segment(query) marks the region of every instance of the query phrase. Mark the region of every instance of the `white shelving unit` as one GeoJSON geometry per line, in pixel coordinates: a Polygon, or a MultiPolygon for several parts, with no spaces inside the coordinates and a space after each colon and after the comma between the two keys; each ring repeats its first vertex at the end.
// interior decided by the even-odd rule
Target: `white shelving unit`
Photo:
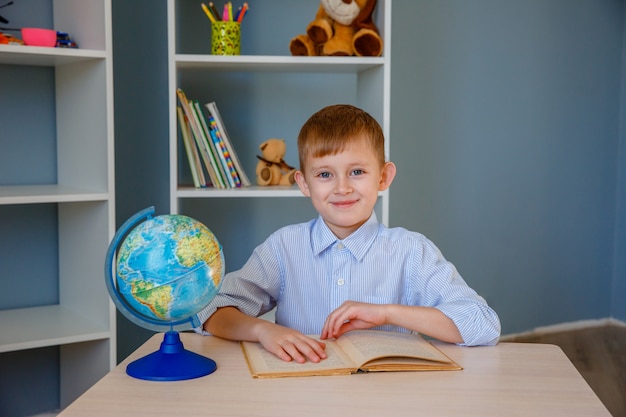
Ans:
{"type": "MultiPolygon", "coordinates": [[[[0,206],[56,205],[57,225],[58,271],[51,271],[51,276],[58,277],[58,304],[0,309],[0,353],[55,346],[60,346],[60,406],[65,407],[116,365],[115,340],[115,310],[107,292],[103,275],[104,258],[108,244],[115,231],[113,103],[111,11],[111,0],[53,0],[53,28],[65,30],[78,42],[80,49],[51,48],[0,44],[0,64],[26,67],[48,67],[54,70],[55,113],[56,131],[51,135],[56,137],[56,184],[0,184],[0,206]]],[[[22,137],[4,137],[1,146],[8,147],[32,138],[22,137]]],[[[8,276],[0,264],[0,284],[9,287],[10,280],[30,278],[8,276]]],[[[20,262],[36,262],[32,255],[24,253],[20,262]]],[[[9,238],[0,233],[0,240],[9,238]]],[[[39,152],[36,146],[31,152],[39,152]]]]}
{"type": "MultiPolygon", "coordinates": [[[[203,17],[199,2],[192,0],[168,0],[169,86],[170,212],[186,214],[185,204],[199,199],[215,206],[219,199],[246,198],[242,205],[252,204],[251,199],[282,198],[298,198],[302,196],[297,187],[260,187],[220,190],[211,188],[195,189],[185,177],[187,167],[176,117],[176,88],[183,88],[189,99],[198,99],[202,105],[208,101],[216,101],[224,119],[233,144],[251,181],[255,183],[255,153],[259,144],[270,137],[287,137],[288,149],[292,148],[291,159],[285,159],[292,165],[297,165],[296,141],[297,131],[306,118],[325,105],[344,102],[361,107],[377,119],[383,128],[387,141],[387,156],[389,152],[390,110],[390,66],[391,0],[379,0],[375,12],[374,19],[384,41],[383,57],[294,57],[289,54],[289,38],[305,31],[306,26],[314,17],[319,3],[302,0],[289,1],[289,16],[282,16],[286,3],[274,0],[261,0],[250,2],[250,10],[242,25],[242,56],[216,56],[210,54],[210,33],[208,20],[200,21],[203,17]],[[278,22],[287,22],[294,26],[286,30],[278,22]],[[234,125],[234,114],[238,114],[243,122],[234,125]],[[266,51],[283,51],[277,55],[266,51]],[[275,27],[267,28],[267,22],[275,27]]],[[[377,210],[380,220],[388,224],[388,192],[382,192],[377,210]]],[[[220,212],[220,221],[228,221],[220,212]]]]}

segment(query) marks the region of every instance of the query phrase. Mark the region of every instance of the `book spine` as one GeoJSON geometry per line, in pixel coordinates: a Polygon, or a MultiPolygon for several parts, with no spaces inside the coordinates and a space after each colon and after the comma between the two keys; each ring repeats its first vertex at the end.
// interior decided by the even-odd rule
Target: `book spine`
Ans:
{"type": "Polygon", "coordinates": [[[187,98],[184,92],[180,89],[177,89],[177,94],[179,102],[188,120],[192,134],[195,140],[197,147],[204,162],[204,165],[210,178],[212,186],[216,188],[223,188],[218,179],[211,164],[207,149],[203,142],[201,130],[197,116],[193,110],[191,102],[187,98]]]}
{"type": "Polygon", "coordinates": [[[219,165],[214,156],[213,153],[209,137],[205,129],[206,123],[203,115],[196,103],[189,101],[190,107],[194,115],[194,119],[197,126],[200,137],[198,138],[204,157],[205,162],[208,166],[207,169],[212,173],[212,177],[215,181],[214,183],[217,188],[228,188],[228,184],[222,177],[219,165]]]}
{"type": "Polygon", "coordinates": [[[212,131],[212,137],[214,138],[214,142],[220,151],[222,156],[222,160],[226,169],[227,169],[233,182],[233,187],[241,187],[241,181],[237,171],[230,155],[224,141],[222,133],[219,128],[213,116],[209,116],[209,121],[212,131]]]}
{"type": "Polygon", "coordinates": [[[190,135],[189,127],[183,111],[181,107],[177,105],[177,111],[178,121],[182,138],[190,168],[194,185],[197,188],[202,188],[206,186],[202,171],[198,172],[199,164],[200,160],[195,146],[189,137],[190,135]]]}
{"type": "Polygon", "coordinates": [[[203,114],[200,106],[198,102],[194,102],[194,109],[198,115],[202,127],[203,137],[211,158],[211,162],[219,178],[220,182],[224,188],[232,187],[228,178],[230,174],[223,168],[220,158],[220,153],[216,148],[211,135],[210,129],[203,114]]]}
{"type": "Polygon", "coordinates": [[[241,182],[241,186],[246,187],[251,185],[249,179],[244,171],[230,140],[223,121],[215,102],[210,102],[205,105],[209,112],[214,117],[217,126],[222,136],[224,143],[232,162],[241,182]]]}

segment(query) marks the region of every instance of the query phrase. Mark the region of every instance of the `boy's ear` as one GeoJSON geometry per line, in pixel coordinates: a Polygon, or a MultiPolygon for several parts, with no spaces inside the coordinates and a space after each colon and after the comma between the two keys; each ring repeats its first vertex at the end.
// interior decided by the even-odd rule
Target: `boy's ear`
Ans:
{"type": "Polygon", "coordinates": [[[381,178],[379,185],[379,191],[383,191],[389,188],[396,174],[396,165],[392,162],[386,162],[383,168],[381,178]]]}
{"type": "Polygon", "coordinates": [[[297,170],[294,174],[294,178],[299,188],[303,195],[310,197],[310,192],[303,173],[299,170],[297,170]]]}

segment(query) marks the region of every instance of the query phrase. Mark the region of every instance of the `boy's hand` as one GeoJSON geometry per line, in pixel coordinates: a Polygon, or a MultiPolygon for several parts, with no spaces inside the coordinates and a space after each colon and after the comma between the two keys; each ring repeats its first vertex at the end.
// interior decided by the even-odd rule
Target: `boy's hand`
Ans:
{"type": "Polygon", "coordinates": [[[263,330],[258,333],[259,341],[265,349],[285,361],[295,361],[299,363],[303,363],[307,361],[317,363],[326,358],[325,347],[325,343],[316,340],[304,335],[298,331],[272,323],[268,322],[263,326],[263,330]]]}
{"type": "Polygon", "coordinates": [[[328,316],[323,327],[321,335],[321,339],[337,338],[343,334],[352,330],[363,329],[367,329],[386,324],[386,312],[385,305],[372,304],[350,301],[346,301],[328,316]]]}
{"type": "Polygon", "coordinates": [[[303,363],[308,360],[316,363],[327,357],[325,350],[325,343],[308,337],[297,331],[260,318],[249,316],[243,313],[233,306],[220,307],[203,325],[204,330],[216,336],[232,340],[244,340],[260,342],[265,349],[285,361],[290,361],[294,360],[299,363],[303,363]]]}

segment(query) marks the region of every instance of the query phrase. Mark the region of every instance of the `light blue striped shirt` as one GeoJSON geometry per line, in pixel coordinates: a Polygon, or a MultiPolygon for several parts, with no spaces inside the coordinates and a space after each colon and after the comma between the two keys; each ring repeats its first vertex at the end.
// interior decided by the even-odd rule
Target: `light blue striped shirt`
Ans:
{"type": "MultiPolygon", "coordinates": [[[[320,217],[309,222],[286,226],[273,233],[267,240],[257,247],[243,268],[225,275],[219,295],[197,316],[203,324],[219,307],[235,306],[248,315],[259,316],[275,308],[276,323],[301,331],[305,334],[320,334],[326,318],[333,310],[347,300],[378,304],[397,304],[413,306],[429,306],[437,308],[454,321],[464,340],[464,345],[483,345],[496,344],[500,335],[500,322],[498,316],[475,291],[468,286],[451,263],[446,260],[436,246],[423,235],[400,228],[389,228],[379,223],[374,213],[369,220],[346,239],[338,240],[320,217]]],[[[387,325],[380,329],[404,332],[409,330],[387,325]]]]}

